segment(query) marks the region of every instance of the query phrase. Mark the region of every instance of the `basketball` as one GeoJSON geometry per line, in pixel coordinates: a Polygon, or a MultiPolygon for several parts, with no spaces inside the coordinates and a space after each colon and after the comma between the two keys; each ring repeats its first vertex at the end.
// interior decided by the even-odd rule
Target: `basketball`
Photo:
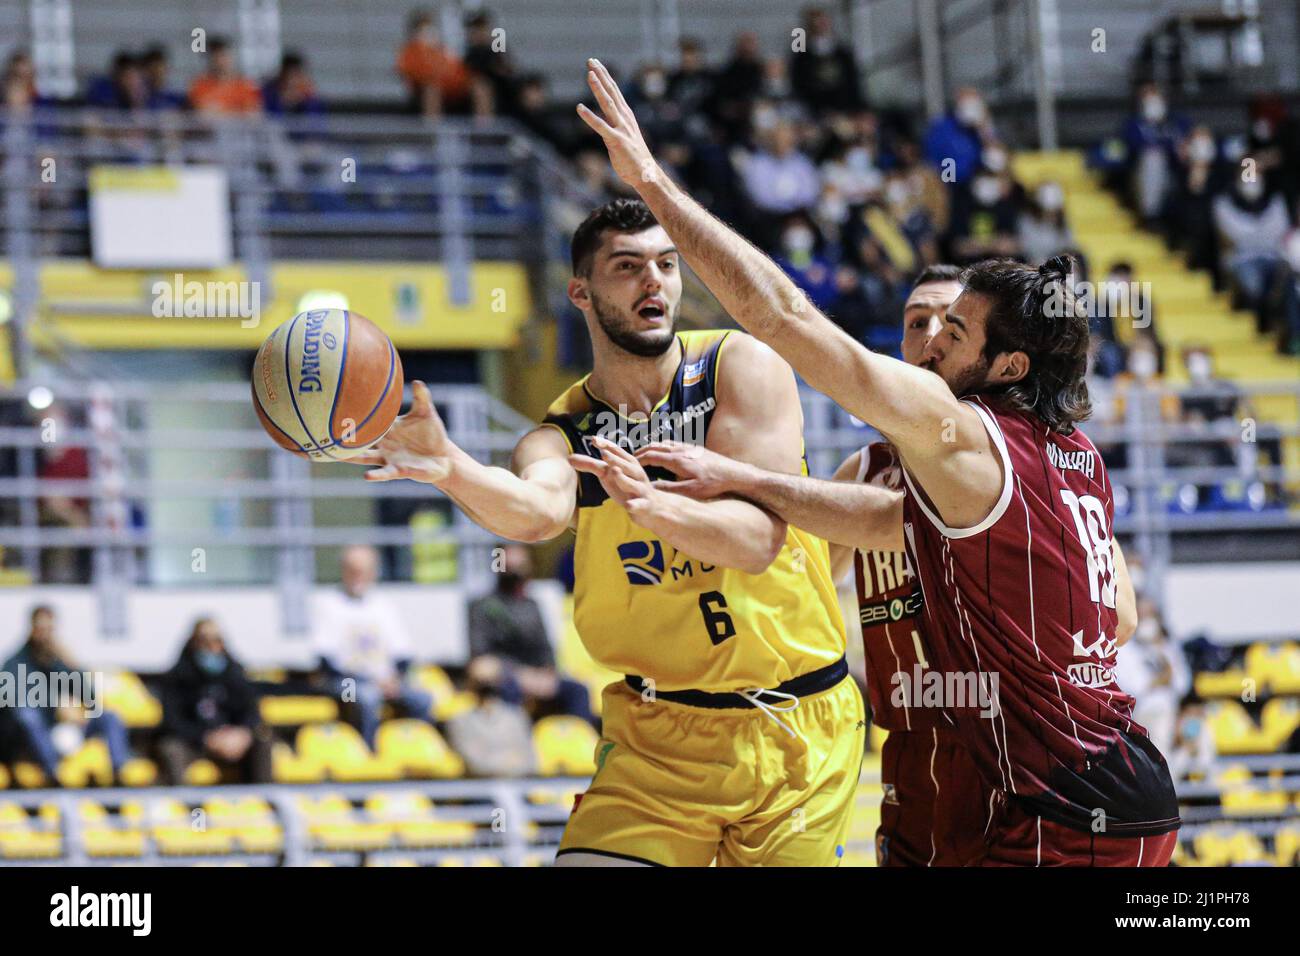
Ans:
{"type": "Polygon", "coordinates": [[[300,313],[278,327],[259,348],[252,373],[253,402],[260,423],[279,446],[313,460],[346,460],[361,454],[387,432],[400,408],[403,386],[401,359],[386,333],[358,313],[340,309],[321,309],[300,313]]]}

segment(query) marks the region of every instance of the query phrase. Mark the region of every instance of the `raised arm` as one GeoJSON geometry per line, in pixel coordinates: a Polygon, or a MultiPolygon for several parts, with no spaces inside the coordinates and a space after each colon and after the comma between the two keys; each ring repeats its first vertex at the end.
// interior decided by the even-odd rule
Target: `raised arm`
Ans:
{"type": "Polygon", "coordinates": [[[538,428],[524,436],[515,448],[511,470],[481,464],[451,441],[423,383],[413,383],[414,400],[408,413],[399,417],[372,455],[352,461],[382,466],[366,473],[366,480],[380,481],[406,478],[433,484],[454,500],[474,522],[494,534],[517,541],[534,542],[556,537],[571,525],[576,504],[577,474],[567,461],[569,450],[562,433],[551,427],[538,428]]]}
{"type": "Polygon", "coordinates": [[[868,350],[819,312],[791,280],[770,258],[703,208],[661,171],[644,141],[634,115],[607,70],[596,60],[589,61],[588,81],[601,107],[603,118],[581,104],[577,109],[585,121],[603,138],[616,173],[643,198],[682,255],[731,316],[757,338],[775,349],[807,382],[854,415],[876,427],[895,444],[908,467],[917,475],[948,523],[957,526],[982,520],[995,500],[1003,478],[990,439],[976,412],[956,399],[942,377],[868,350]]]}

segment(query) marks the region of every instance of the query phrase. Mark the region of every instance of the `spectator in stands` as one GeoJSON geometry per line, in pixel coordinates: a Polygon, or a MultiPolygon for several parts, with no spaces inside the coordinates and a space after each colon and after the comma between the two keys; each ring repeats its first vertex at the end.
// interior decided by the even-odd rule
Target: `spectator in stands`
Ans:
{"type": "MultiPolygon", "coordinates": [[[[87,448],[74,442],[69,433],[77,424],[67,406],[55,401],[40,416],[41,433],[48,438],[41,446],[38,467],[38,477],[52,482],[84,482],[90,479],[90,461],[87,448]]],[[[88,529],[92,523],[90,499],[82,495],[52,493],[43,495],[38,501],[40,521],[43,526],[70,529],[88,529]]],[[[90,554],[88,549],[73,547],[42,548],[41,559],[42,581],[54,584],[87,583],[90,576],[90,554]]]]}
{"type": "Polygon", "coordinates": [[[407,683],[405,677],[415,653],[393,601],[373,591],[378,569],[378,553],[368,546],[347,547],[342,556],[342,587],[323,596],[315,625],[315,647],[319,661],[319,678],[330,694],[353,709],[365,742],[373,748],[384,703],[406,711],[406,715],[430,721],[431,695],[407,683]]]}
{"type": "Polygon", "coordinates": [[[745,160],[742,177],[748,199],[758,213],[754,232],[761,244],[769,248],[777,236],[781,221],[791,213],[811,209],[819,199],[821,187],[818,171],[808,156],[798,149],[795,127],[790,123],[781,122],[760,137],[760,148],[745,160]]]}
{"type": "Polygon", "coordinates": [[[954,193],[949,239],[952,260],[960,264],[968,264],[987,258],[1021,256],[1019,219],[1020,215],[1014,192],[1014,186],[1005,161],[1005,152],[999,147],[986,149],[986,160],[969,184],[969,188],[959,188],[954,193]]]}
{"type": "Polygon", "coordinates": [[[659,63],[651,63],[642,67],[627,93],[629,103],[637,117],[638,123],[649,142],[661,149],[666,143],[680,141],[685,138],[684,115],[682,107],[669,96],[669,78],[666,70],[659,63]]]}
{"type": "Polygon", "coordinates": [[[508,51],[502,30],[499,34],[490,13],[480,9],[469,14],[466,21],[466,42],[465,65],[474,76],[484,81],[483,94],[491,100],[486,111],[491,114],[512,116],[516,114],[518,107],[517,99],[519,76],[513,56],[508,51]]]}
{"type": "Polygon", "coordinates": [[[1065,215],[1063,190],[1058,182],[1048,181],[1039,184],[1032,199],[1019,217],[1018,241],[1027,262],[1037,265],[1054,256],[1065,252],[1074,246],[1075,241],[1065,215]]]}
{"type": "Polygon", "coordinates": [[[802,49],[797,43],[789,56],[789,73],[793,92],[813,113],[820,114],[828,110],[854,110],[864,105],[856,61],[850,47],[836,39],[831,14],[822,7],[808,7],[804,13],[804,43],[802,49]]]}
{"type": "Polygon", "coordinates": [[[758,34],[752,31],[745,31],[737,34],[731,58],[719,72],[715,81],[714,114],[721,125],[728,140],[736,143],[748,135],[751,108],[754,98],[762,91],[764,76],[764,62],[761,53],[758,34]]]}
{"type": "Polygon", "coordinates": [[[217,622],[208,616],[197,619],[175,665],[162,677],[161,694],[163,714],[158,751],[163,781],[175,785],[183,783],[186,769],[198,758],[206,758],[218,766],[226,783],[271,783],[271,735],[260,719],[257,692],[238,661],[230,655],[217,622]]]}
{"type": "Polygon", "coordinates": [[[1289,210],[1281,193],[1267,191],[1265,180],[1245,167],[1231,189],[1218,196],[1213,203],[1213,216],[1220,242],[1222,266],[1242,304],[1256,312],[1261,328],[1265,322],[1264,309],[1268,296],[1281,277],[1283,240],[1292,226],[1289,210]]]}
{"type": "Polygon", "coordinates": [[[1289,233],[1283,245],[1283,253],[1288,269],[1284,282],[1282,301],[1283,318],[1280,337],[1283,350],[1290,354],[1300,356],[1300,228],[1289,233]]]}
{"type": "Polygon", "coordinates": [[[1124,167],[1131,199],[1144,224],[1153,227],[1166,227],[1171,210],[1168,202],[1175,189],[1179,147],[1190,131],[1190,121],[1183,115],[1170,112],[1166,97],[1158,85],[1146,82],[1137,88],[1135,99],[1136,109],[1125,121],[1121,134],[1125,147],[1124,167]]]}
{"type": "Polygon", "coordinates": [[[471,677],[467,686],[477,697],[477,706],[452,717],[447,724],[448,743],[465,761],[467,775],[472,777],[491,778],[528,776],[536,772],[536,755],[529,716],[519,705],[503,701],[499,686],[493,681],[471,677]]]}
{"type": "Polygon", "coordinates": [[[858,270],[850,264],[843,264],[834,269],[834,297],[825,310],[826,315],[857,341],[867,345],[871,344],[869,336],[873,314],[873,310],[858,270]]]}
{"type": "MultiPolygon", "coordinates": [[[[51,786],[61,785],[58,776],[60,758],[74,753],[86,738],[101,738],[106,744],[114,775],[118,775],[130,757],[126,727],[117,715],[102,709],[102,698],[95,701],[87,691],[87,684],[102,684],[91,671],[78,672],[70,663],[57,637],[55,612],[50,606],[40,605],[31,610],[29,634],[24,644],[0,668],[20,691],[19,706],[4,709],[0,716],[8,714],[16,724],[19,742],[39,764],[51,786]],[[44,692],[36,694],[36,686],[44,686],[44,692]],[[80,684],[80,697],[74,696],[80,684]]],[[[91,692],[102,694],[102,686],[91,692]]]]}
{"type": "Polygon", "coordinates": [[[555,655],[540,605],[526,592],[532,573],[532,556],[524,545],[508,544],[500,550],[501,562],[494,592],[474,600],[468,610],[469,644],[470,657],[466,673],[479,687],[496,686],[506,703],[521,704],[535,717],[550,713],[565,713],[591,720],[588,689],[578,682],[564,677],[557,671],[555,655]]]}
{"type": "Polygon", "coordinates": [[[982,95],[974,87],[964,87],[956,90],[953,108],[931,124],[924,137],[925,157],[939,172],[944,183],[968,183],[984,162],[983,154],[985,146],[997,140],[991,117],[982,95]]]}
{"type": "Polygon", "coordinates": [[[877,165],[874,151],[868,143],[837,140],[831,145],[829,155],[822,163],[819,170],[822,187],[822,196],[819,205],[819,217],[828,225],[840,226],[847,220],[851,209],[861,206],[870,198],[881,195],[884,179],[877,165]]]}
{"type": "Polygon", "coordinates": [[[820,310],[830,308],[838,293],[834,267],[824,254],[824,245],[818,235],[811,217],[801,211],[786,217],[777,249],[774,254],[774,260],[808,296],[810,301],[820,310]]]}
{"type": "Polygon", "coordinates": [[[185,95],[170,88],[168,81],[169,59],[165,47],[155,43],[145,50],[141,57],[141,64],[150,93],[150,106],[154,109],[184,109],[187,104],[185,95]]]}
{"type": "Polygon", "coordinates": [[[1158,607],[1149,597],[1141,596],[1138,602],[1138,624],[1132,640],[1118,651],[1116,673],[1119,685],[1135,699],[1134,720],[1146,728],[1152,740],[1163,753],[1168,753],[1173,747],[1179,700],[1190,687],[1191,675],[1182,652],[1170,639],[1164,627],[1158,607]]]}
{"type": "Polygon", "coordinates": [[[1282,193],[1289,207],[1293,208],[1300,197],[1300,125],[1288,113],[1286,101],[1275,92],[1257,95],[1251,102],[1249,108],[1250,123],[1247,144],[1247,152],[1256,159],[1258,172],[1263,174],[1269,191],[1282,193]]]}
{"type": "Polygon", "coordinates": [[[1206,125],[1196,125],[1191,131],[1180,152],[1181,166],[1173,207],[1174,238],[1186,255],[1189,268],[1210,270],[1217,288],[1222,282],[1212,208],[1214,197],[1222,191],[1227,177],[1219,157],[1219,148],[1212,131],[1206,125]]]}
{"type": "Polygon", "coordinates": [[[191,84],[189,94],[190,106],[201,113],[216,115],[244,115],[260,113],[262,109],[262,96],[256,83],[236,70],[234,52],[228,39],[215,36],[209,40],[205,71],[191,84]]]}
{"type": "Polygon", "coordinates": [[[716,78],[706,64],[703,46],[698,39],[684,36],[679,43],[679,62],[676,70],[670,75],[668,85],[668,98],[678,106],[682,112],[686,136],[694,144],[710,139],[709,119],[716,109],[716,78]]]}
{"type": "Polygon", "coordinates": [[[460,58],[442,43],[435,28],[433,16],[426,10],[416,10],[409,16],[406,42],[399,51],[396,63],[397,72],[407,86],[411,111],[425,116],[434,117],[446,114],[459,115],[470,114],[491,115],[491,87],[486,79],[477,78],[460,58]]]}
{"type": "Polygon", "coordinates": [[[88,106],[104,109],[133,110],[151,108],[152,97],[142,59],[129,52],[120,50],[114,57],[110,74],[92,79],[87,91],[86,102],[88,106]]]}
{"type": "Polygon", "coordinates": [[[1193,691],[1184,698],[1178,718],[1173,745],[1170,750],[1164,751],[1172,778],[1177,782],[1191,778],[1205,779],[1213,772],[1217,755],[1217,748],[1204,703],[1193,691]]]}
{"type": "Polygon", "coordinates": [[[289,51],[284,53],[278,73],[262,87],[261,95],[266,112],[273,115],[321,115],[324,111],[324,105],[309,74],[305,58],[299,52],[289,51]]]}
{"type": "Polygon", "coordinates": [[[35,84],[35,72],[30,56],[25,50],[19,49],[11,53],[6,65],[3,80],[3,111],[12,116],[25,116],[31,113],[40,101],[35,84]]]}
{"type": "Polygon", "coordinates": [[[575,144],[569,130],[553,111],[549,96],[549,86],[544,74],[532,73],[520,78],[517,94],[517,105],[516,118],[535,135],[549,143],[564,155],[569,155],[575,144]]]}
{"type": "MultiPolygon", "coordinates": [[[[890,198],[891,208],[897,208],[897,213],[917,207],[923,212],[927,238],[943,236],[948,232],[950,213],[950,188],[942,181],[938,172],[925,161],[919,143],[909,138],[900,138],[896,143],[897,165],[893,174],[902,181],[908,191],[906,203],[890,198]]],[[[917,242],[916,230],[908,226],[908,219],[899,218],[917,242]]],[[[937,249],[933,258],[927,257],[927,262],[938,261],[937,249]]]]}

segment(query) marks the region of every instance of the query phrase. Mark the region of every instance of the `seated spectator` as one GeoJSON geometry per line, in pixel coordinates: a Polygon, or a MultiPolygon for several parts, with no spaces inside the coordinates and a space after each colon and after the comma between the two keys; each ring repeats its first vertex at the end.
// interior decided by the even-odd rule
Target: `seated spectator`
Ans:
{"type": "Polygon", "coordinates": [[[1199,125],[1192,129],[1180,153],[1181,164],[1174,203],[1173,234],[1177,245],[1186,254],[1189,267],[1211,271],[1216,289],[1222,286],[1217,239],[1215,231],[1212,208],[1214,197],[1223,191],[1228,174],[1220,160],[1218,145],[1212,132],[1207,126],[1199,125]]]}
{"type": "Polygon", "coordinates": [[[1289,210],[1281,194],[1267,192],[1263,179],[1254,176],[1237,178],[1232,189],[1218,196],[1213,203],[1213,216],[1220,242],[1222,267],[1242,304],[1256,313],[1262,329],[1266,300],[1281,277],[1283,240],[1292,226],[1289,210]]]}
{"type": "Polygon", "coordinates": [[[761,244],[770,248],[777,235],[780,221],[790,213],[811,209],[820,197],[820,177],[810,158],[798,149],[794,125],[782,122],[760,138],[761,148],[744,161],[742,179],[748,199],[758,213],[756,234],[761,244]]]}
{"type": "Polygon", "coordinates": [[[679,43],[679,61],[677,69],[670,75],[668,85],[668,98],[679,106],[684,118],[684,131],[689,141],[694,143],[710,139],[709,119],[716,107],[716,79],[707,66],[703,47],[699,40],[685,36],[679,43]]]}
{"type": "Polygon", "coordinates": [[[924,137],[925,157],[939,172],[945,183],[967,184],[982,166],[984,146],[997,140],[988,109],[981,94],[973,87],[964,87],[956,91],[953,108],[946,114],[932,122],[924,137]]]}
{"type": "Polygon", "coordinates": [[[287,52],[282,56],[279,72],[263,86],[261,94],[266,112],[273,115],[321,115],[324,111],[324,105],[309,74],[304,56],[296,52],[287,52]]]}
{"type": "Polygon", "coordinates": [[[592,721],[587,688],[578,682],[561,676],[557,670],[555,656],[540,606],[526,591],[532,572],[531,554],[524,545],[510,544],[503,548],[503,565],[498,573],[495,592],[472,601],[468,611],[469,649],[468,676],[479,686],[492,686],[498,689],[503,700],[511,704],[522,704],[534,718],[553,713],[571,714],[592,721]]]}
{"type": "Polygon", "coordinates": [[[774,260],[808,296],[813,305],[822,310],[829,308],[837,294],[836,280],[832,263],[824,256],[824,244],[819,243],[819,238],[810,217],[804,213],[797,213],[788,217],[785,221],[774,260]]]}
{"type": "Polygon", "coordinates": [[[406,41],[398,53],[396,69],[408,89],[411,112],[434,118],[443,114],[464,115],[472,112],[481,115],[490,115],[491,107],[490,84],[485,80],[478,81],[461,59],[439,41],[432,14],[419,9],[410,15],[406,41]]]}
{"type": "Polygon", "coordinates": [[[873,317],[873,309],[858,271],[852,265],[842,264],[834,270],[834,297],[825,310],[826,315],[855,340],[865,345],[870,345],[869,334],[873,317]]]}
{"type": "Polygon", "coordinates": [[[165,47],[155,44],[146,49],[140,59],[141,64],[149,90],[150,98],[150,109],[184,109],[187,104],[185,95],[172,89],[168,82],[169,59],[165,47]]]}
{"type": "Polygon", "coordinates": [[[1205,779],[1213,772],[1217,756],[1217,748],[1204,703],[1192,692],[1184,698],[1178,717],[1173,746],[1165,752],[1171,776],[1176,783],[1190,778],[1205,779]]]}
{"type": "MultiPolygon", "coordinates": [[[[950,187],[942,181],[937,170],[925,162],[919,143],[903,137],[896,142],[897,164],[893,174],[904,183],[908,193],[905,201],[889,199],[891,207],[905,205],[909,212],[913,207],[923,211],[928,234],[926,238],[946,235],[949,227],[950,209],[950,187]]],[[[909,219],[899,218],[911,236],[914,231],[908,224],[909,219]]],[[[914,234],[914,242],[919,240],[914,234]]]]}
{"type": "Polygon", "coordinates": [[[1019,211],[1014,196],[1012,179],[1006,171],[997,171],[984,165],[970,182],[968,188],[959,188],[954,195],[949,237],[952,260],[959,264],[969,264],[988,258],[1021,256],[1022,252],[1019,240],[1019,211]]]}
{"type": "Polygon", "coordinates": [[[217,115],[243,115],[260,113],[262,108],[261,94],[256,84],[250,79],[238,73],[235,67],[234,54],[229,41],[217,36],[209,41],[205,71],[190,86],[189,97],[191,107],[202,113],[217,115]]]}
{"type": "Polygon", "coordinates": [[[1289,271],[1285,277],[1282,301],[1282,321],[1280,331],[1281,349],[1289,354],[1300,356],[1300,230],[1292,230],[1283,242],[1283,255],[1289,271]]]}
{"type": "Polygon", "coordinates": [[[269,730],[261,723],[257,693],[240,664],[229,654],[218,624],[210,617],[197,619],[175,665],[162,677],[161,696],[163,715],[157,747],[163,782],[180,785],[190,764],[203,757],[215,763],[221,771],[224,783],[270,783],[272,778],[272,740],[269,730]]]}
{"type": "Polygon", "coordinates": [[[659,148],[669,142],[678,142],[685,139],[684,113],[681,106],[669,96],[668,77],[666,70],[656,62],[642,67],[628,91],[628,101],[648,142],[659,148]]]}
{"type": "MultiPolygon", "coordinates": [[[[90,460],[87,448],[72,441],[69,432],[78,425],[69,408],[62,403],[54,402],[40,416],[41,426],[52,439],[41,446],[38,462],[38,477],[53,482],[85,482],[91,478],[90,460]]],[[[58,547],[41,549],[42,580],[46,583],[64,584],[89,582],[91,569],[90,550],[84,547],[58,547]]],[[[53,493],[38,498],[39,518],[43,526],[70,529],[88,529],[92,522],[90,499],[82,495],[53,493]]]]}
{"type": "Polygon", "coordinates": [[[854,110],[864,105],[856,61],[851,47],[836,39],[832,18],[828,11],[820,7],[809,7],[804,12],[805,49],[793,49],[789,56],[789,74],[794,95],[816,115],[828,110],[854,110]]]}
{"type": "Polygon", "coordinates": [[[1039,185],[1033,198],[1019,217],[1018,240],[1027,262],[1036,266],[1054,256],[1065,252],[1074,246],[1075,242],[1064,212],[1064,193],[1059,183],[1048,181],[1039,185]]]}
{"type": "Polygon", "coordinates": [[[1135,97],[1136,109],[1125,121],[1121,133],[1125,151],[1123,165],[1128,182],[1130,198],[1143,223],[1154,228],[1165,226],[1171,215],[1177,216],[1170,206],[1170,199],[1175,193],[1179,147],[1190,131],[1190,121],[1183,115],[1170,112],[1166,98],[1158,85],[1146,82],[1137,88],[1135,97]]]}
{"type": "Polygon", "coordinates": [[[1180,648],[1171,640],[1164,627],[1158,607],[1146,596],[1138,600],[1138,624],[1132,640],[1120,649],[1117,654],[1116,677],[1120,686],[1135,699],[1134,720],[1147,729],[1151,739],[1164,754],[1173,747],[1179,699],[1191,688],[1191,674],[1180,648]]]}
{"type": "Polygon", "coordinates": [[[876,166],[874,153],[866,144],[840,141],[832,146],[829,156],[820,166],[820,176],[823,188],[820,210],[822,217],[839,226],[847,220],[850,209],[861,205],[869,199],[880,195],[884,180],[880,169],[876,166]]]}
{"type": "Polygon", "coordinates": [[[467,776],[480,778],[522,777],[534,774],[537,763],[532,734],[532,725],[528,715],[521,706],[502,700],[500,688],[495,682],[471,677],[467,688],[479,699],[476,706],[453,717],[447,723],[447,738],[450,745],[465,761],[467,776]]]}
{"type": "Polygon", "coordinates": [[[1247,152],[1256,159],[1257,172],[1261,173],[1270,192],[1280,192],[1292,209],[1300,198],[1300,123],[1288,115],[1287,100],[1275,93],[1265,93],[1252,98],[1249,108],[1250,125],[1247,141],[1247,152]]]}
{"type": "Polygon", "coordinates": [[[90,699],[92,694],[103,692],[94,685],[92,672],[79,672],[70,663],[57,638],[55,612],[51,607],[42,605],[31,610],[29,635],[19,650],[0,667],[21,691],[18,706],[1,711],[16,723],[16,734],[20,747],[41,766],[50,786],[60,786],[58,771],[61,757],[75,753],[86,738],[102,738],[107,747],[114,776],[118,775],[130,757],[126,727],[117,715],[102,709],[103,699],[90,699]],[[44,687],[44,692],[37,695],[33,689],[39,685],[44,687]]]}
{"type": "Polygon", "coordinates": [[[754,100],[762,91],[764,75],[764,62],[761,52],[758,34],[752,31],[744,31],[737,34],[731,58],[716,76],[715,83],[713,112],[723,129],[726,138],[731,141],[739,141],[748,134],[751,109],[754,100]]]}
{"type": "Polygon", "coordinates": [[[469,14],[466,23],[467,36],[466,40],[465,65],[472,74],[485,82],[484,91],[489,100],[487,112],[496,115],[512,116],[516,114],[519,77],[515,62],[503,41],[499,43],[491,14],[481,9],[469,14]]]}
{"type": "Polygon", "coordinates": [[[568,155],[576,144],[569,128],[555,113],[550,102],[548,81],[542,73],[532,73],[521,77],[518,88],[516,117],[520,123],[541,139],[549,143],[564,155],[568,155]]]}
{"type": "Polygon", "coordinates": [[[385,703],[404,711],[406,715],[431,722],[432,696],[404,680],[414,655],[408,634],[392,601],[372,590],[377,577],[378,553],[369,546],[347,547],[342,556],[342,586],[324,595],[319,607],[315,632],[315,646],[319,663],[319,678],[327,690],[354,713],[359,729],[367,744],[373,748],[385,703]]]}
{"type": "Polygon", "coordinates": [[[121,51],[115,55],[110,74],[92,80],[87,90],[86,101],[88,106],[106,109],[131,110],[151,108],[152,95],[142,60],[129,52],[121,51]]]}

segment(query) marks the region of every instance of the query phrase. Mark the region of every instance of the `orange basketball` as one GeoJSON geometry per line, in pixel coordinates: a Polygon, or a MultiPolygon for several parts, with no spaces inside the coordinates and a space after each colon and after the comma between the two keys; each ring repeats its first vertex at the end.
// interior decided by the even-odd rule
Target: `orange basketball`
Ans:
{"type": "Polygon", "coordinates": [[[272,439],[283,448],[316,460],[344,460],[359,455],[385,435],[400,410],[404,380],[400,358],[387,335],[371,321],[354,312],[338,309],[321,309],[300,313],[276,329],[258,350],[252,374],[253,403],[260,422],[272,439]]]}

